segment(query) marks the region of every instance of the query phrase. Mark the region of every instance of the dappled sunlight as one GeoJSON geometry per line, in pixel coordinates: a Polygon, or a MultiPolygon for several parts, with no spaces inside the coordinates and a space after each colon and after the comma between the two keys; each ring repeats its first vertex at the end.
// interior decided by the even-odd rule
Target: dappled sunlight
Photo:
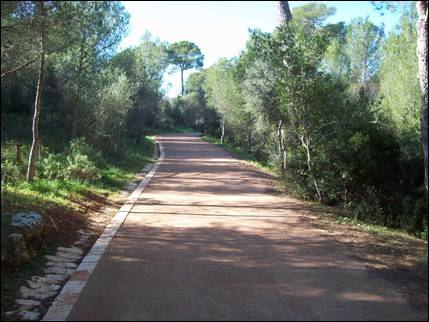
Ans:
{"type": "MultiPolygon", "coordinates": [[[[99,305],[105,307],[104,317],[126,316],[130,312],[145,312],[145,319],[155,318],[161,320],[208,320],[214,316],[226,317],[230,320],[285,320],[364,320],[369,316],[375,320],[408,318],[406,301],[401,294],[380,279],[375,283],[369,281],[367,269],[334,240],[322,235],[307,222],[302,214],[311,211],[305,205],[291,198],[284,198],[272,192],[273,181],[257,171],[234,162],[212,145],[202,144],[202,149],[188,147],[198,139],[185,140],[162,136],[160,140],[165,144],[165,149],[172,159],[162,163],[152,181],[132,207],[131,211],[98,265],[94,275],[88,283],[88,289],[106,288],[106,276],[115,276],[108,280],[108,287],[119,291],[97,299],[99,305]],[[126,307],[122,306],[124,291],[134,295],[128,299],[126,307]],[[117,303],[114,311],[110,309],[110,303],[117,303]],[[385,306],[391,307],[388,314],[385,306]]],[[[90,290],[85,296],[85,290],[81,303],[92,298],[90,290]]]]}

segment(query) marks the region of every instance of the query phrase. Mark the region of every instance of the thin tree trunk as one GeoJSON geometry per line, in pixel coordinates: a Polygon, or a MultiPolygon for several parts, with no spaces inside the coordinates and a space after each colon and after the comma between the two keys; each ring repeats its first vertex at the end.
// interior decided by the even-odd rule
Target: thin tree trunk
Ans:
{"type": "Polygon", "coordinates": [[[183,97],[184,93],[184,84],[183,75],[184,71],[185,70],[181,69],[181,94],[183,97]]]}
{"type": "Polygon", "coordinates": [[[283,173],[285,174],[287,170],[287,153],[285,143],[285,136],[284,125],[281,129],[281,140],[282,148],[283,164],[282,162],[283,168],[283,173]]]}
{"type": "Polygon", "coordinates": [[[283,176],[286,172],[287,168],[287,156],[285,146],[285,137],[283,125],[283,121],[281,120],[280,119],[277,130],[278,150],[278,154],[281,159],[281,163],[280,167],[281,169],[281,173],[283,176]]]}
{"type": "Polygon", "coordinates": [[[418,37],[417,42],[418,73],[421,89],[422,106],[421,123],[421,142],[423,147],[424,155],[425,179],[426,193],[428,190],[428,5],[427,1],[417,1],[416,6],[418,14],[418,19],[416,25],[418,37]]]}
{"type": "Polygon", "coordinates": [[[322,201],[322,197],[320,189],[316,178],[313,171],[311,163],[310,141],[308,138],[304,139],[304,137],[300,137],[302,145],[306,150],[307,158],[307,164],[308,170],[313,180],[314,184],[317,194],[319,203],[323,202],[322,201]]]}
{"type": "Polygon", "coordinates": [[[249,120],[248,129],[248,151],[251,151],[252,141],[252,122],[253,121],[249,120]]]}
{"type": "Polygon", "coordinates": [[[45,32],[44,28],[45,18],[45,10],[44,3],[45,2],[41,1],[37,3],[40,7],[40,11],[42,18],[42,22],[40,28],[40,57],[38,75],[37,89],[36,94],[33,121],[32,128],[32,132],[33,138],[30,152],[26,178],[28,183],[29,182],[33,181],[35,174],[35,164],[40,143],[39,133],[38,129],[39,123],[40,107],[43,88],[45,67],[45,53],[44,42],[45,32]]]}
{"type": "Polygon", "coordinates": [[[73,110],[72,129],[72,133],[71,133],[73,138],[77,137],[79,133],[78,132],[77,126],[79,115],[79,110],[80,88],[80,81],[82,72],[84,55],[84,47],[85,41],[83,38],[81,44],[80,49],[80,53],[79,60],[76,72],[76,80],[74,96],[73,103],[73,107],[72,105],[73,110]]]}
{"type": "Polygon", "coordinates": [[[225,133],[225,116],[223,116],[222,125],[221,141],[220,143],[223,144],[224,137],[225,133]]]}

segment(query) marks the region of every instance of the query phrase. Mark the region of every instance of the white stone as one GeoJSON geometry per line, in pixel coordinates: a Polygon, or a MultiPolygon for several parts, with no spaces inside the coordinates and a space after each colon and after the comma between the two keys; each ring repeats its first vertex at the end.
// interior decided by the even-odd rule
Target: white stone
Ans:
{"type": "Polygon", "coordinates": [[[73,253],[78,255],[82,255],[83,254],[83,250],[79,249],[81,248],[73,247],[68,248],[62,247],[58,247],[57,250],[60,251],[68,253],[73,253]]]}
{"type": "Polygon", "coordinates": [[[40,316],[41,314],[37,312],[26,311],[22,311],[18,313],[17,316],[18,317],[23,320],[32,321],[36,321],[40,320],[40,316]]]}
{"type": "Polygon", "coordinates": [[[49,291],[47,290],[43,293],[42,289],[30,289],[26,287],[22,287],[21,286],[20,291],[21,296],[25,299],[33,299],[42,301],[55,296],[57,295],[57,291],[49,291]]]}
{"type": "Polygon", "coordinates": [[[74,261],[67,258],[57,256],[49,255],[45,255],[45,258],[49,260],[49,261],[58,262],[65,262],[74,261]]]}
{"type": "Polygon", "coordinates": [[[35,226],[39,225],[43,223],[43,217],[39,214],[35,212],[32,212],[28,213],[18,213],[13,216],[11,226],[22,228],[31,228],[35,226]]]}
{"type": "Polygon", "coordinates": [[[52,267],[69,268],[73,269],[77,267],[77,264],[72,263],[68,262],[47,262],[46,265],[52,267]]]}
{"type": "Polygon", "coordinates": [[[28,284],[30,288],[38,290],[42,292],[47,291],[53,291],[57,290],[61,287],[60,285],[43,283],[41,282],[35,282],[31,280],[28,280],[27,283],[28,284]]]}
{"type": "Polygon", "coordinates": [[[35,282],[49,284],[60,284],[60,282],[58,280],[52,279],[45,277],[38,276],[35,276],[31,277],[31,279],[34,283],[35,282]]]}
{"type": "Polygon", "coordinates": [[[43,304],[40,301],[32,300],[21,299],[17,299],[16,298],[15,303],[17,306],[30,308],[35,307],[39,307],[43,304]]]}
{"type": "Polygon", "coordinates": [[[47,267],[49,268],[45,268],[44,271],[47,274],[53,274],[66,275],[70,275],[75,271],[72,269],[70,269],[58,267],[47,267]]]}
{"type": "Polygon", "coordinates": [[[47,273],[46,278],[58,281],[58,282],[62,282],[65,281],[68,277],[68,276],[61,274],[48,274],[47,273]]]}
{"type": "Polygon", "coordinates": [[[65,258],[73,260],[78,260],[82,257],[79,255],[71,253],[59,252],[57,250],[56,256],[65,258]]]}
{"type": "Polygon", "coordinates": [[[4,313],[4,315],[10,318],[14,316],[15,314],[16,316],[17,311],[8,311],[4,313]]]}

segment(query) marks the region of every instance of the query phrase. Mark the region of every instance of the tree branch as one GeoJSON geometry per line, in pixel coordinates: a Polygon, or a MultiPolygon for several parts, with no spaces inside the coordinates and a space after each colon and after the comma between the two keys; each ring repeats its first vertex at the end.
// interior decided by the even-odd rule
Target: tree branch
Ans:
{"type": "Polygon", "coordinates": [[[23,64],[11,69],[12,70],[7,71],[3,73],[1,73],[1,79],[2,79],[7,76],[14,73],[27,66],[31,64],[37,60],[38,60],[38,57],[36,57],[36,58],[23,64]]]}

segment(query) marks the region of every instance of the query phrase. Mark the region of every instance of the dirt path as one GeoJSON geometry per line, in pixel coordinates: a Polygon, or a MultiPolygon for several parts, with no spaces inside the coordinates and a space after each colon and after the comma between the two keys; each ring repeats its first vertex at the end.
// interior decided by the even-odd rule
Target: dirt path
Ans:
{"type": "Polygon", "coordinates": [[[324,236],[305,222],[300,214],[303,209],[299,202],[278,197],[271,193],[275,184],[270,179],[231,157],[224,151],[191,135],[165,135],[157,138],[163,142],[166,154],[165,160],[105,252],[70,314],[69,320],[328,320],[427,320],[427,312],[411,308],[400,290],[393,285],[368,273],[364,265],[353,257],[344,246],[328,236],[324,236]]]}

